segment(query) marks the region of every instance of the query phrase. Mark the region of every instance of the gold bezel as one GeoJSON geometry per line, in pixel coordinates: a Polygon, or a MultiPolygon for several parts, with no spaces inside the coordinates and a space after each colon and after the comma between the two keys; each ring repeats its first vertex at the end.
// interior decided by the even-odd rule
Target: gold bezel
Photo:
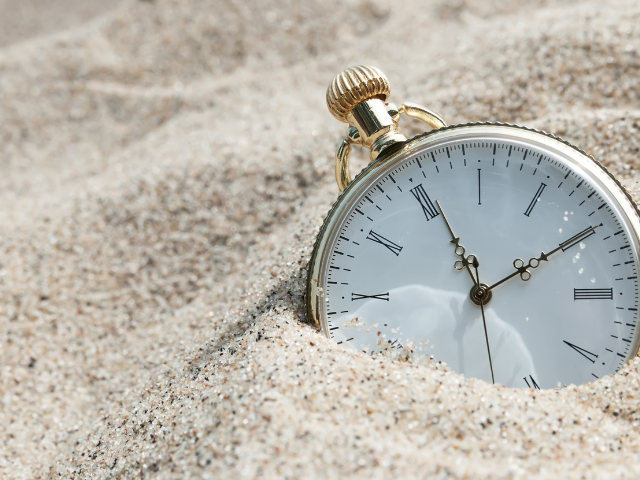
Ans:
{"type": "MultiPolygon", "coordinates": [[[[329,337],[326,318],[323,322],[321,302],[323,297],[323,261],[327,245],[337,224],[341,224],[345,211],[364,190],[362,186],[382,171],[390,170],[418,150],[440,142],[450,141],[463,136],[477,135],[506,136],[516,140],[522,140],[536,143],[553,151],[566,154],[576,161],[585,171],[593,176],[613,197],[626,217],[629,225],[635,236],[635,254],[637,260],[640,249],[640,212],[636,204],[623,186],[602,164],[580,149],[560,138],[542,131],[516,125],[497,123],[472,123],[450,126],[419,135],[407,141],[391,152],[385,152],[378,158],[361,171],[340,195],[327,216],[318,234],[308,268],[306,296],[307,312],[307,321],[329,337]]],[[[636,334],[627,361],[637,354],[640,344],[640,334],[636,334]]]]}

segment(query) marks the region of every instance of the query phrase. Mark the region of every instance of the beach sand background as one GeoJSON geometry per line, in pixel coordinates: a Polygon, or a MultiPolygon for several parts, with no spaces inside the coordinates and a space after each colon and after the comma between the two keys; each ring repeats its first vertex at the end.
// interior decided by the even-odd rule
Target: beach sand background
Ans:
{"type": "MultiPolygon", "coordinates": [[[[439,112],[450,123],[491,120],[526,124],[561,135],[600,159],[638,199],[638,154],[640,147],[640,4],[627,0],[605,2],[468,0],[385,2],[376,0],[276,1],[161,0],[109,2],[66,0],[17,2],[1,0],[0,42],[0,477],[9,478],[598,478],[637,478],[640,473],[640,379],[638,362],[592,384],[549,391],[513,390],[460,376],[439,365],[418,365],[362,354],[334,344],[303,323],[306,267],[316,233],[338,193],[333,174],[333,149],[346,128],[329,114],[323,101],[327,85],[340,70],[352,64],[375,64],[390,77],[393,102],[414,101],[439,112]]],[[[403,130],[417,134],[423,126],[403,119],[403,130]]],[[[364,166],[364,152],[355,152],[355,168],[364,166]]]]}

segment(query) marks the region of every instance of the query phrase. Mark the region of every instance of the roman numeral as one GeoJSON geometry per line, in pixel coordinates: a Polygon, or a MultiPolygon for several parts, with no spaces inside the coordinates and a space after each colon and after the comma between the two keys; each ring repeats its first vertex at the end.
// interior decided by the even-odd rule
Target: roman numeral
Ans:
{"type": "Polygon", "coordinates": [[[355,293],[352,293],[352,301],[359,300],[368,299],[366,298],[375,299],[389,301],[389,292],[381,294],[373,295],[367,295],[355,293]]]}
{"type": "Polygon", "coordinates": [[[530,216],[531,213],[533,209],[537,203],[544,189],[547,185],[543,183],[542,182],[536,193],[534,197],[530,203],[524,214],[526,216],[530,216]]]}
{"type": "Polygon", "coordinates": [[[604,289],[606,288],[598,288],[580,289],[574,288],[574,300],[613,300],[613,293],[612,288],[604,289]]]}
{"type": "Polygon", "coordinates": [[[589,227],[584,230],[580,232],[566,241],[560,244],[563,252],[590,236],[595,234],[595,227],[589,227]],[[584,233],[591,229],[591,232],[585,236],[584,233]]]}
{"type": "Polygon", "coordinates": [[[430,199],[423,187],[421,184],[410,190],[413,195],[420,204],[427,220],[428,221],[434,218],[439,215],[439,213],[432,201],[430,199]]]}
{"type": "Polygon", "coordinates": [[[378,234],[371,230],[366,238],[367,239],[380,244],[387,248],[397,256],[398,256],[401,251],[403,247],[398,245],[395,243],[378,234]]]}
{"type": "Polygon", "coordinates": [[[531,385],[525,376],[523,378],[529,388],[533,388],[540,390],[540,387],[532,376],[533,375],[529,375],[530,381],[531,379],[531,385]]]}
{"type": "Polygon", "coordinates": [[[595,359],[599,356],[595,354],[575,345],[563,340],[563,342],[569,346],[584,357],[593,363],[595,363],[595,359]]]}

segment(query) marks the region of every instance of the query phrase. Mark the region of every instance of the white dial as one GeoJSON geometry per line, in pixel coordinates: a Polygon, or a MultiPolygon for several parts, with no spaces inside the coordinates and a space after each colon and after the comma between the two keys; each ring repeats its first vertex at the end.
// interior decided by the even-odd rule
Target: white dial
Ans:
{"type": "Polygon", "coordinates": [[[490,126],[479,132],[467,131],[421,145],[372,171],[358,186],[328,235],[318,282],[324,293],[318,311],[326,332],[339,343],[368,352],[389,348],[412,348],[415,355],[428,355],[445,362],[452,370],[467,375],[513,387],[553,388],[561,384],[581,384],[617,371],[637,351],[638,289],[638,241],[629,207],[621,202],[622,192],[608,176],[592,174],[601,168],[580,153],[555,140],[531,132],[490,134],[490,126]],[[471,300],[478,282],[490,290],[480,302],[471,300]]]}

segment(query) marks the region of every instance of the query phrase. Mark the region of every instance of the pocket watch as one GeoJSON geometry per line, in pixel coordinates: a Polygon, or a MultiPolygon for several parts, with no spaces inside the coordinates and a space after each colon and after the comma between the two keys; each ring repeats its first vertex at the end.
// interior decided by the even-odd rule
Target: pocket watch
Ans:
{"type": "Polygon", "coordinates": [[[394,352],[441,361],[460,374],[511,387],[554,388],[561,385],[582,384],[614,373],[638,353],[639,251],[640,216],[636,204],[612,174],[586,153],[554,135],[524,127],[499,123],[474,123],[449,126],[436,114],[419,105],[405,103],[399,108],[387,102],[390,92],[388,80],[378,68],[357,65],[341,72],[327,89],[327,106],[336,119],[349,124],[345,139],[339,142],[335,157],[336,179],[341,193],[318,234],[310,264],[307,285],[308,321],[338,343],[364,352],[394,352]],[[352,180],[348,167],[352,144],[370,148],[371,163],[352,180]],[[432,130],[408,140],[399,130],[398,123],[402,114],[424,121],[432,130]]]}

